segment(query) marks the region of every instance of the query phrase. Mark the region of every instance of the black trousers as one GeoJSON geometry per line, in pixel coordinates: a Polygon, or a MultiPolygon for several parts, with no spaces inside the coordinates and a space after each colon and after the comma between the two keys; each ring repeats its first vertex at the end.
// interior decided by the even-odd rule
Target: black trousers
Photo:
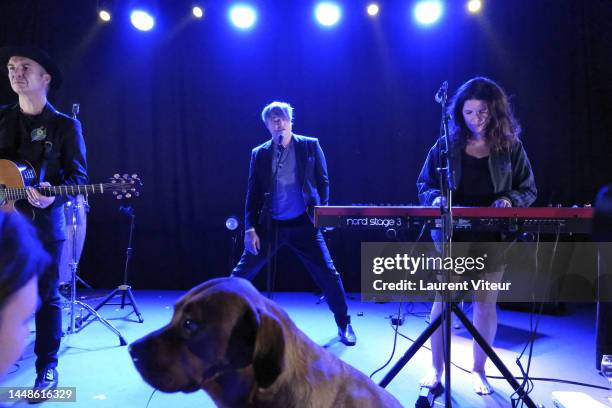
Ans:
{"type": "Polygon", "coordinates": [[[270,230],[263,228],[257,231],[260,238],[261,248],[256,256],[245,249],[238,263],[232,272],[231,276],[246,278],[250,280],[254,279],[261,269],[282,246],[287,246],[298,256],[305,266],[313,279],[325,296],[329,307],[339,327],[343,327],[351,321],[347,314],[348,310],[345,293],[340,275],[335,268],[328,249],[321,231],[313,226],[309,218],[305,215],[286,221],[272,221],[270,230]]]}
{"type": "Polygon", "coordinates": [[[38,373],[47,367],[55,368],[58,364],[58,351],[60,346],[62,331],[61,300],[59,292],[59,264],[62,251],[63,241],[55,241],[53,242],[43,242],[44,249],[50,254],[51,262],[47,269],[39,276],[38,280],[39,294],[41,302],[40,306],[35,315],[36,332],[35,345],[34,350],[37,357],[35,366],[38,373]]]}

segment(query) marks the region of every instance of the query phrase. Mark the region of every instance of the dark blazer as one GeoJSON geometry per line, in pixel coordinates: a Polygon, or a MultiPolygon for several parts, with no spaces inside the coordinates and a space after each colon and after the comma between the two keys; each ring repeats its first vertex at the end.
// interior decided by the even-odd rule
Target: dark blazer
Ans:
{"type": "MultiPolygon", "coordinates": [[[[314,224],[314,207],[320,205],[327,205],[329,200],[329,182],[325,157],[318,140],[319,139],[293,134],[293,139],[291,143],[295,143],[295,150],[298,174],[297,178],[302,186],[302,194],[309,218],[314,224]]],[[[252,149],[245,209],[245,229],[254,228],[261,224],[267,215],[263,213],[270,210],[263,207],[266,205],[266,195],[271,189],[272,163],[274,148],[270,140],[252,149]]]]}
{"type": "MultiPolygon", "coordinates": [[[[86,160],[86,150],[80,122],[59,112],[48,103],[41,114],[47,133],[45,140],[31,142],[28,137],[20,142],[21,132],[21,126],[19,116],[19,105],[0,107],[0,159],[27,160],[35,169],[38,176],[44,157],[44,146],[46,141],[53,143],[50,151],[44,180],[53,185],[69,185],[86,184],[88,180],[86,160]]],[[[63,205],[70,197],[58,196],[52,205],[44,209],[34,208],[34,224],[44,240],[53,241],[65,239],[65,220],[63,205]]]]}

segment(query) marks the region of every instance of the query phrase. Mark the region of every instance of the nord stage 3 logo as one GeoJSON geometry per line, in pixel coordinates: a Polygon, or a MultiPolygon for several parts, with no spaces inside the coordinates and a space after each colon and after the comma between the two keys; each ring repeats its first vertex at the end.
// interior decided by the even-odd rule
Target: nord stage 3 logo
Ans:
{"type": "Polygon", "coordinates": [[[365,228],[363,227],[378,228],[393,228],[408,227],[406,220],[400,217],[353,217],[349,218],[345,218],[345,227],[358,227],[365,228]]]}

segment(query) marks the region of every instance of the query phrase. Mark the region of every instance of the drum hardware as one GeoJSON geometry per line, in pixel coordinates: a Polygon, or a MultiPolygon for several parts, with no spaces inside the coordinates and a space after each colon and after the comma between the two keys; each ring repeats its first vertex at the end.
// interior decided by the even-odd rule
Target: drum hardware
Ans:
{"type": "MultiPolygon", "coordinates": [[[[83,203],[82,210],[89,209],[87,196],[78,195],[75,200],[75,204],[71,206],[72,232],[72,249],[70,267],[70,297],[69,301],[70,307],[70,325],[66,332],[68,334],[73,334],[79,332],[86,327],[80,324],[77,331],[77,319],[75,316],[75,310],[78,305],[79,308],[79,321],[82,321],[82,313],[83,309],[89,310],[89,316],[92,316],[119,337],[120,346],[128,345],[119,331],[100,315],[89,305],[77,299],[76,294],[76,289],[77,279],[88,287],[91,288],[86,282],[77,276],[78,261],[80,257],[77,248],[77,215],[79,208],[79,197],[83,198],[83,203]]],[[[72,105],[72,118],[77,121],[77,116],[80,104],[76,103],[72,105]]]]}
{"type": "MultiPolygon", "coordinates": [[[[67,238],[64,244],[60,265],[60,282],[59,286],[61,294],[67,299],[70,295],[71,285],[72,281],[70,267],[70,263],[72,260],[72,242],[76,240],[77,248],[77,254],[76,261],[79,262],[83,249],[86,231],[87,214],[90,209],[86,195],[80,195],[76,196],[74,200],[67,201],[64,205],[64,211],[67,222],[67,238]],[[74,224],[76,218],[76,234],[72,228],[74,224]],[[72,216],[73,210],[77,212],[77,218],[72,216]]],[[[76,278],[77,282],[89,289],[94,289],[91,285],[83,279],[77,274],[76,278]]]]}
{"type": "MultiPolygon", "coordinates": [[[[94,316],[94,320],[97,320],[119,337],[120,345],[123,346],[127,344],[121,333],[104,318],[98,314],[96,310],[86,303],[79,300],[77,300],[76,290],[77,276],[78,260],[77,251],[77,239],[72,239],[72,258],[70,264],[71,277],[69,302],[70,308],[70,325],[66,331],[66,334],[72,334],[77,333],[84,329],[86,326],[79,324],[77,326],[77,321],[82,321],[82,312],[84,308],[89,312],[88,316],[94,316]],[[77,306],[79,309],[79,318],[77,319],[75,315],[77,306]]],[[[77,228],[77,213],[78,209],[76,205],[72,205],[72,232],[76,238],[77,228]]]]}
{"type": "Polygon", "coordinates": [[[120,211],[130,217],[130,229],[127,248],[126,251],[126,257],[122,284],[115,289],[108,295],[96,306],[90,310],[88,314],[81,318],[77,323],[78,325],[82,325],[86,324],[88,319],[93,315],[97,315],[97,311],[102,307],[106,305],[120,305],[122,310],[126,306],[132,306],[133,310],[137,317],[139,323],[143,323],[144,320],[137,306],[131,287],[128,283],[128,278],[129,266],[133,251],[132,248],[132,242],[136,217],[134,208],[129,205],[127,206],[120,206],[120,211]],[[121,303],[107,303],[117,296],[121,296],[121,303]],[[126,296],[130,300],[126,303],[126,296]]]}

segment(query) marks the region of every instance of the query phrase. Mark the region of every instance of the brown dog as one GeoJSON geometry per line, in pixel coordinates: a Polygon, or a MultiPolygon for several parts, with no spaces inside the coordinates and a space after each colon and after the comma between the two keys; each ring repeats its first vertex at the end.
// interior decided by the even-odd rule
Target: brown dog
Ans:
{"type": "Polygon", "coordinates": [[[402,406],[395,398],[364,375],[312,341],[300,331],[281,308],[263,296],[246,280],[239,278],[221,278],[208,281],[192,289],[176,303],[172,321],[166,326],[133,343],[129,349],[135,365],[145,380],[154,387],[165,392],[193,392],[200,388],[204,389],[219,407],[382,407],[389,408],[402,406]]]}

